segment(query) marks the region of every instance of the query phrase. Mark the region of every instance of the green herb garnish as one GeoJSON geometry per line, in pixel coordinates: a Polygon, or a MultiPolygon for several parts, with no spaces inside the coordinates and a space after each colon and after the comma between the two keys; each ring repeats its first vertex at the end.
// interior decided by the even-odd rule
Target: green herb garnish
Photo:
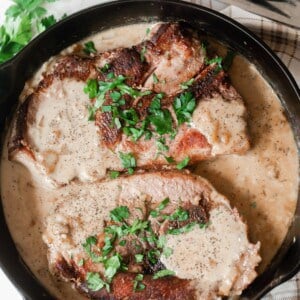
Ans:
{"type": "Polygon", "coordinates": [[[153,76],[152,74],[154,84],[156,84],[160,81],[159,80],[155,73],[153,73],[153,76]]]}
{"type": "Polygon", "coordinates": [[[82,257],[78,262],[78,266],[83,266],[85,261],[82,257]]]}
{"type": "Polygon", "coordinates": [[[118,222],[121,222],[128,218],[129,218],[130,212],[129,214],[129,210],[127,206],[120,206],[110,211],[110,216],[111,220],[118,222]]]}
{"type": "Polygon", "coordinates": [[[141,291],[145,289],[145,285],[142,282],[143,278],[143,274],[140,274],[136,275],[136,276],[133,282],[133,290],[136,291],[141,291]]]}
{"type": "Polygon", "coordinates": [[[87,54],[96,53],[97,51],[96,49],[93,41],[89,41],[85,43],[84,46],[83,51],[87,54]]]}
{"type": "Polygon", "coordinates": [[[56,0],[13,0],[14,4],[7,9],[5,13],[6,18],[5,21],[5,25],[0,26],[0,64],[11,58],[27,45],[34,36],[36,32],[39,33],[43,31],[56,22],[56,20],[53,15],[45,17],[46,9],[40,6],[48,2],[53,2],[56,0]]]}
{"type": "Polygon", "coordinates": [[[121,161],[122,165],[126,170],[127,168],[128,173],[131,174],[134,172],[134,168],[136,167],[136,160],[132,153],[125,153],[119,152],[119,157],[121,161]]]}
{"type": "Polygon", "coordinates": [[[179,126],[180,125],[185,122],[189,122],[194,111],[196,106],[196,100],[191,92],[185,92],[187,93],[183,93],[178,97],[176,97],[173,103],[173,107],[175,111],[178,122],[179,126]]]}
{"type": "Polygon", "coordinates": [[[140,55],[141,62],[144,62],[145,60],[145,56],[146,50],[147,50],[145,46],[143,46],[141,50],[140,55]]]}
{"type": "Polygon", "coordinates": [[[186,89],[187,89],[193,84],[194,80],[194,78],[191,78],[191,79],[187,81],[182,83],[183,84],[180,84],[181,89],[185,90],[186,89]]]}
{"type": "Polygon", "coordinates": [[[176,167],[179,171],[180,170],[186,167],[188,164],[190,160],[190,159],[191,158],[187,157],[185,158],[180,162],[176,165],[176,167]]]}
{"type": "Polygon", "coordinates": [[[189,216],[189,215],[188,211],[185,210],[180,207],[178,208],[177,208],[175,212],[171,215],[170,215],[168,219],[172,221],[179,221],[179,222],[188,220],[189,216]]]}
{"type": "Polygon", "coordinates": [[[110,177],[111,179],[115,179],[119,177],[120,173],[119,171],[110,171],[110,177]]]}
{"type": "Polygon", "coordinates": [[[158,206],[156,209],[151,211],[150,214],[153,217],[158,217],[160,212],[167,206],[170,201],[170,199],[169,198],[165,198],[158,206]]]}
{"type": "Polygon", "coordinates": [[[180,228],[178,228],[168,229],[167,233],[173,235],[178,235],[184,233],[190,232],[197,224],[197,222],[192,222],[188,224],[180,228]]]}
{"type": "Polygon", "coordinates": [[[107,260],[104,262],[105,270],[105,276],[108,280],[110,282],[114,276],[121,267],[122,257],[121,258],[120,254],[116,253],[116,254],[112,256],[107,260]]]}
{"type": "Polygon", "coordinates": [[[215,70],[215,72],[218,72],[223,69],[222,64],[223,58],[221,57],[216,57],[209,60],[207,58],[205,62],[207,65],[216,64],[217,66],[215,70]]]}
{"type": "Polygon", "coordinates": [[[87,284],[89,289],[90,289],[93,291],[97,291],[103,288],[104,287],[106,287],[107,291],[109,291],[109,287],[108,283],[107,283],[103,280],[101,278],[99,274],[99,273],[92,272],[88,272],[86,278],[87,284]]]}
{"type": "Polygon", "coordinates": [[[142,254],[136,254],[135,256],[135,260],[137,263],[141,263],[143,261],[144,255],[142,254]]]}
{"type": "Polygon", "coordinates": [[[167,276],[174,276],[175,274],[175,272],[167,269],[163,269],[165,270],[161,270],[155,273],[153,277],[153,279],[156,279],[167,276]]]}

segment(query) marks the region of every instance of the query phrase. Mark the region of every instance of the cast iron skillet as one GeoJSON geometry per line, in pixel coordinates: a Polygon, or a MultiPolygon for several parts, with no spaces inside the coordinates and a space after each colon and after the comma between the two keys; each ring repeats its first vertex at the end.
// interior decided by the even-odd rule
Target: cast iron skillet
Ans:
{"type": "MultiPolygon", "coordinates": [[[[287,69],[270,48],[249,31],[241,25],[229,18],[209,9],[187,3],[177,1],[141,0],[124,0],[103,4],[82,11],[67,18],[55,25],[32,41],[23,51],[14,58],[0,66],[0,129],[3,134],[6,120],[16,106],[17,100],[26,80],[30,78],[40,65],[66,47],[98,31],[116,26],[151,20],[172,21],[184,20],[190,23],[194,28],[202,30],[227,44],[246,57],[255,64],[279,95],[288,118],[293,128],[295,138],[299,148],[300,134],[300,93],[295,81],[287,69]]],[[[266,271],[254,281],[248,289],[242,295],[242,299],[258,299],[275,286],[292,277],[300,268],[300,200],[298,200],[297,208],[294,219],[286,238],[280,250],[266,271]]],[[[0,212],[0,227],[1,231],[0,240],[1,249],[0,254],[0,266],[26,299],[53,299],[49,294],[34,277],[23,262],[11,238],[4,218],[2,206],[0,212]]]]}

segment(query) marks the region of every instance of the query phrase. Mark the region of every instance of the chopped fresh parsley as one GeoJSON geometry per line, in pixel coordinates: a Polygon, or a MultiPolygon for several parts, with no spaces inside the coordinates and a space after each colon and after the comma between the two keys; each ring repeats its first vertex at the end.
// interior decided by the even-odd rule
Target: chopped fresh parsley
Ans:
{"type": "Polygon", "coordinates": [[[86,278],[87,284],[89,289],[90,289],[93,291],[98,291],[104,287],[109,291],[109,285],[103,280],[101,278],[99,274],[99,273],[92,272],[88,272],[86,278]]]}
{"type": "Polygon", "coordinates": [[[221,57],[217,57],[219,56],[216,57],[209,60],[207,58],[205,62],[207,65],[216,64],[217,66],[215,70],[215,72],[219,72],[223,68],[222,65],[223,58],[221,57]]]}
{"type": "Polygon", "coordinates": [[[189,232],[197,225],[197,222],[192,222],[180,228],[174,228],[168,229],[167,233],[171,235],[177,235],[189,232]]]}
{"type": "Polygon", "coordinates": [[[110,171],[110,177],[111,179],[115,179],[119,177],[120,173],[119,171],[110,171]]]}
{"type": "Polygon", "coordinates": [[[169,156],[164,156],[167,162],[170,163],[170,164],[175,162],[174,158],[170,156],[168,157],[169,156]]]}
{"type": "Polygon", "coordinates": [[[83,50],[86,54],[90,55],[88,54],[96,53],[97,51],[96,49],[93,41],[89,41],[85,43],[84,46],[83,50]]]}
{"type": "Polygon", "coordinates": [[[134,168],[136,167],[136,160],[132,153],[125,153],[119,152],[119,157],[121,161],[122,165],[126,170],[127,168],[128,173],[131,174],[134,172],[134,168]]]}
{"type": "Polygon", "coordinates": [[[157,139],[156,143],[158,150],[163,151],[168,151],[169,149],[170,148],[166,145],[166,141],[165,138],[161,137],[157,139]]]}
{"type": "Polygon", "coordinates": [[[145,60],[145,56],[146,50],[147,50],[145,46],[143,46],[141,50],[140,55],[141,62],[144,62],[145,60]]]}
{"type": "Polygon", "coordinates": [[[200,223],[199,226],[200,229],[206,229],[210,224],[210,222],[206,223],[200,223]]]}
{"type": "Polygon", "coordinates": [[[83,90],[84,92],[84,93],[88,94],[89,98],[92,99],[96,97],[98,93],[98,83],[96,79],[89,79],[86,84],[83,90]]]}
{"type": "Polygon", "coordinates": [[[83,266],[85,262],[85,261],[82,257],[78,262],[78,266],[83,266]]]}
{"type": "Polygon", "coordinates": [[[129,218],[130,212],[129,214],[129,210],[127,206],[120,206],[110,211],[110,217],[112,221],[121,222],[128,218],[129,218]]]}
{"type": "Polygon", "coordinates": [[[187,89],[193,84],[194,80],[194,78],[191,78],[191,79],[187,81],[182,83],[183,84],[180,84],[181,89],[185,90],[186,89],[187,89]]]}
{"type": "Polygon", "coordinates": [[[183,93],[178,97],[176,97],[173,103],[173,107],[178,121],[179,126],[180,125],[185,122],[189,122],[194,111],[196,106],[196,101],[192,93],[190,92],[185,92],[187,93],[183,93]]]}
{"type": "Polygon", "coordinates": [[[185,158],[180,162],[176,165],[176,167],[179,171],[180,170],[186,167],[188,164],[190,160],[190,159],[191,158],[187,157],[185,158]]]}
{"type": "Polygon", "coordinates": [[[121,240],[119,243],[120,246],[125,246],[127,242],[125,241],[127,240],[121,240]]]}
{"type": "Polygon", "coordinates": [[[153,80],[154,85],[155,84],[159,83],[159,80],[156,74],[154,72],[152,76],[153,80]]]}
{"type": "Polygon", "coordinates": [[[133,281],[133,290],[136,291],[141,291],[145,289],[145,285],[142,282],[143,278],[143,274],[137,274],[134,280],[133,281]]]}
{"type": "Polygon", "coordinates": [[[141,263],[143,261],[144,255],[142,254],[136,254],[135,256],[135,260],[137,263],[141,263]]]}
{"type": "Polygon", "coordinates": [[[189,215],[188,211],[185,210],[180,207],[175,210],[175,212],[171,215],[170,215],[168,219],[172,221],[179,221],[179,222],[188,220],[189,216],[189,215]]]}
{"type": "Polygon", "coordinates": [[[151,264],[155,265],[157,262],[160,256],[160,251],[157,249],[154,248],[150,249],[147,253],[147,257],[151,264]]]}
{"type": "Polygon", "coordinates": [[[110,282],[114,276],[121,267],[122,257],[121,258],[120,254],[116,253],[116,254],[112,256],[107,260],[104,262],[105,270],[105,276],[108,280],[110,282]]]}
{"type": "Polygon", "coordinates": [[[136,219],[131,226],[130,228],[129,226],[128,233],[133,234],[135,234],[148,228],[149,226],[149,221],[143,221],[139,219],[136,219]]]}
{"type": "Polygon", "coordinates": [[[171,133],[173,129],[172,126],[172,119],[170,111],[167,109],[155,109],[157,110],[152,110],[151,114],[148,117],[151,123],[154,127],[156,132],[160,135],[171,133]]]}
{"type": "Polygon", "coordinates": [[[150,214],[153,217],[158,217],[160,212],[169,204],[170,200],[169,198],[165,198],[158,206],[156,209],[151,211],[150,214]]]}
{"type": "Polygon", "coordinates": [[[167,276],[174,276],[175,274],[175,272],[167,269],[162,269],[164,270],[161,270],[155,273],[153,277],[153,279],[156,279],[167,276]]]}
{"type": "Polygon", "coordinates": [[[146,36],[148,36],[150,32],[150,28],[147,28],[146,31],[146,36]]]}
{"type": "Polygon", "coordinates": [[[107,73],[110,68],[110,65],[107,63],[99,70],[103,73],[107,73]]]}
{"type": "Polygon", "coordinates": [[[170,257],[173,253],[173,249],[169,247],[165,247],[164,246],[162,255],[166,257],[166,258],[170,257]]]}

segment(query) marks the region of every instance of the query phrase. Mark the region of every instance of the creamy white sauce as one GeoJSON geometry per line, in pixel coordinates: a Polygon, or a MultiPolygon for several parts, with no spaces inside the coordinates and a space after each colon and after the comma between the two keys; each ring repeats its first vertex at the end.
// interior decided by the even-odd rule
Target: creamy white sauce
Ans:
{"type": "MultiPolygon", "coordinates": [[[[297,199],[298,185],[298,166],[297,151],[292,131],[283,113],[283,109],[275,93],[252,64],[241,57],[237,56],[230,71],[230,75],[233,85],[245,100],[249,115],[248,119],[251,139],[251,150],[242,156],[234,155],[223,156],[212,161],[199,163],[197,167],[197,173],[210,180],[217,190],[225,195],[238,210],[248,224],[249,235],[252,242],[261,241],[261,250],[262,262],[260,266],[260,271],[264,270],[282,243],[294,214],[297,199]]],[[[93,193],[93,190],[80,191],[81,188],[70,185],[57,189],[50,188],[39,174],[31,172],[19,163],[7,161],[7,152],[4,148],[1,167],[1,187],[3,203],[7,224],[18,249],[26,263],[42,283],[57,297],[61,299],[72,299],[81,298],[66,285],[58,281],[49,274],[46,254],[47,250],[42,240],[42,234],[44,230],[44,222],[49,211],[53,210],[57,203],[69,195],[77,194],[93,193]]],[[[113,29],[99,34],[93,37],[97,49],[101,51],[135,44],[145,37],[146,23],[127,27],[113,29]]],[[[79,168],[84,167],[84,163],[89,163],[89,157],[98,157],[94,152],[98,141],[92,139],[84,142],[79,139],[78,147],[85,147],[87,152],[79,168]],[[90,144],[95,146],[94,150],[90,150],[90,144]]],[[[66,147],[72,135],[71,127],[66,127],[62,133],[66,136],[66,147]]],[[[83,117],[80,111],[71,110],[79,119],[83,117]]],[[[49,143],[45,136],[41,136],[42,142],[49,143]]],[[[184,264],[181,271],[189,273],[184,264]]],[[[68,171],[61,169],[62,172],[74,172],[73,168],[68,171]]],[[[180,246],[175,252],[180,256],[180,246]]],[[[190,234],[180,238],[189,239],[190,234]]],[[[208,279],[211,278],[217,274],[209,274],[208,279]]],[[[79,82],[77,88],[81,90],[82,86],[79,82]]],[[[66,149],[54,149],[54,151],[63,151],[66,149]]],[[[85,174],[87,180],[92,174],[85,174]]],[[[68,89],[67,93],[73,93],[72,89],[68,89]]],[[[61,172],[61,178],[64,179],[65,174],[61,172]]],[[[191,239],[191,248],[195,247],[191,239]]],[[[176,240],[169,240],[171,245],[176,240]]],[[[169,264],[173,265],[171,260],[169,264]]]]}

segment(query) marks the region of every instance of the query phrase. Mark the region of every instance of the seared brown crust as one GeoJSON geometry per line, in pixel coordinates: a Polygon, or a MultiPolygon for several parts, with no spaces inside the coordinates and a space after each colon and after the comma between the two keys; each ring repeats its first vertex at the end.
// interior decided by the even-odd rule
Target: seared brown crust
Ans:
{"type": "MultiPolygon", "coordinates": [[[[174,43],[181,43],[185,45],[187,49],[192,47],[192,42],[191,40],[192,36],[191,31],[188,30],[188,25],[185,23],[165,23],[160,25],[158,29],[152,37],[148,46],[149,50],[153,50],[157,55],[163,54],[164,52],[169,51],[174,43]]],[[[192,50],[190,49],[190,53],[192,57],[192,50]]]]}
{"type": "Polygon", "coordinates": [[[126,76],[126,84],[131,86],[135,85],[139,85],[143,83],[145,73],[148,71],[149,67],[148,63],[146,61],[142,61],[140,53],[134,48],[123,48],[119,50],[117,55],[109,62],[110,67],[107,72],[113,72],[116,76],[121,75],[126,76]]]}
{"type": "Polygon", "coordinates": [[[116,145],[120,142],[121,138],[121,131],[117,129],[113,122],[112,115],[110,112],[102,112],[98,111],[96,114],[95,119],[95,125],[99,127],[101,139],[101,144],[105,147],[109,148],[110,149],[114,149],[116,145]]]}
{"type": "Polygon", "coordinates": [[[31,152],[24,140],[24,136],[26,132],[27,128],[27,118],[28,108],[30,103],[33,96],[34,95],[30,95],[19,107],[16,113],[16,115],[14,121],[12,137],[8,142],[8,156],[10,160],[14,154],[15,151],[27,151],[31,153],[31,152]]]}
{"type": "Polygon", "coordinates": [[[56,270],[60,276],[73,282],[78,291],[92,299],[99,300],[139,300],[150,299],[157,300],[161,299],[168,300],[181,300],[186,299],[191,300],[196,299],[195,291],[190,280],[181,279],[177,277],[171,276],[155,279],[150,275],[145,275],[141,283],[145,284],[145,289],[141,291],[134,291],[134,280],[137,274],[133,273],[117,273],[113,279],[110,289],[111,289],[110,293],[104,288],[98,291],[93,291],[89,289],[84,279],[86,275],[83,268],[80,270],[76,269],[75,265],[70,265],[63,259],[56,263],[56,270]]]}

